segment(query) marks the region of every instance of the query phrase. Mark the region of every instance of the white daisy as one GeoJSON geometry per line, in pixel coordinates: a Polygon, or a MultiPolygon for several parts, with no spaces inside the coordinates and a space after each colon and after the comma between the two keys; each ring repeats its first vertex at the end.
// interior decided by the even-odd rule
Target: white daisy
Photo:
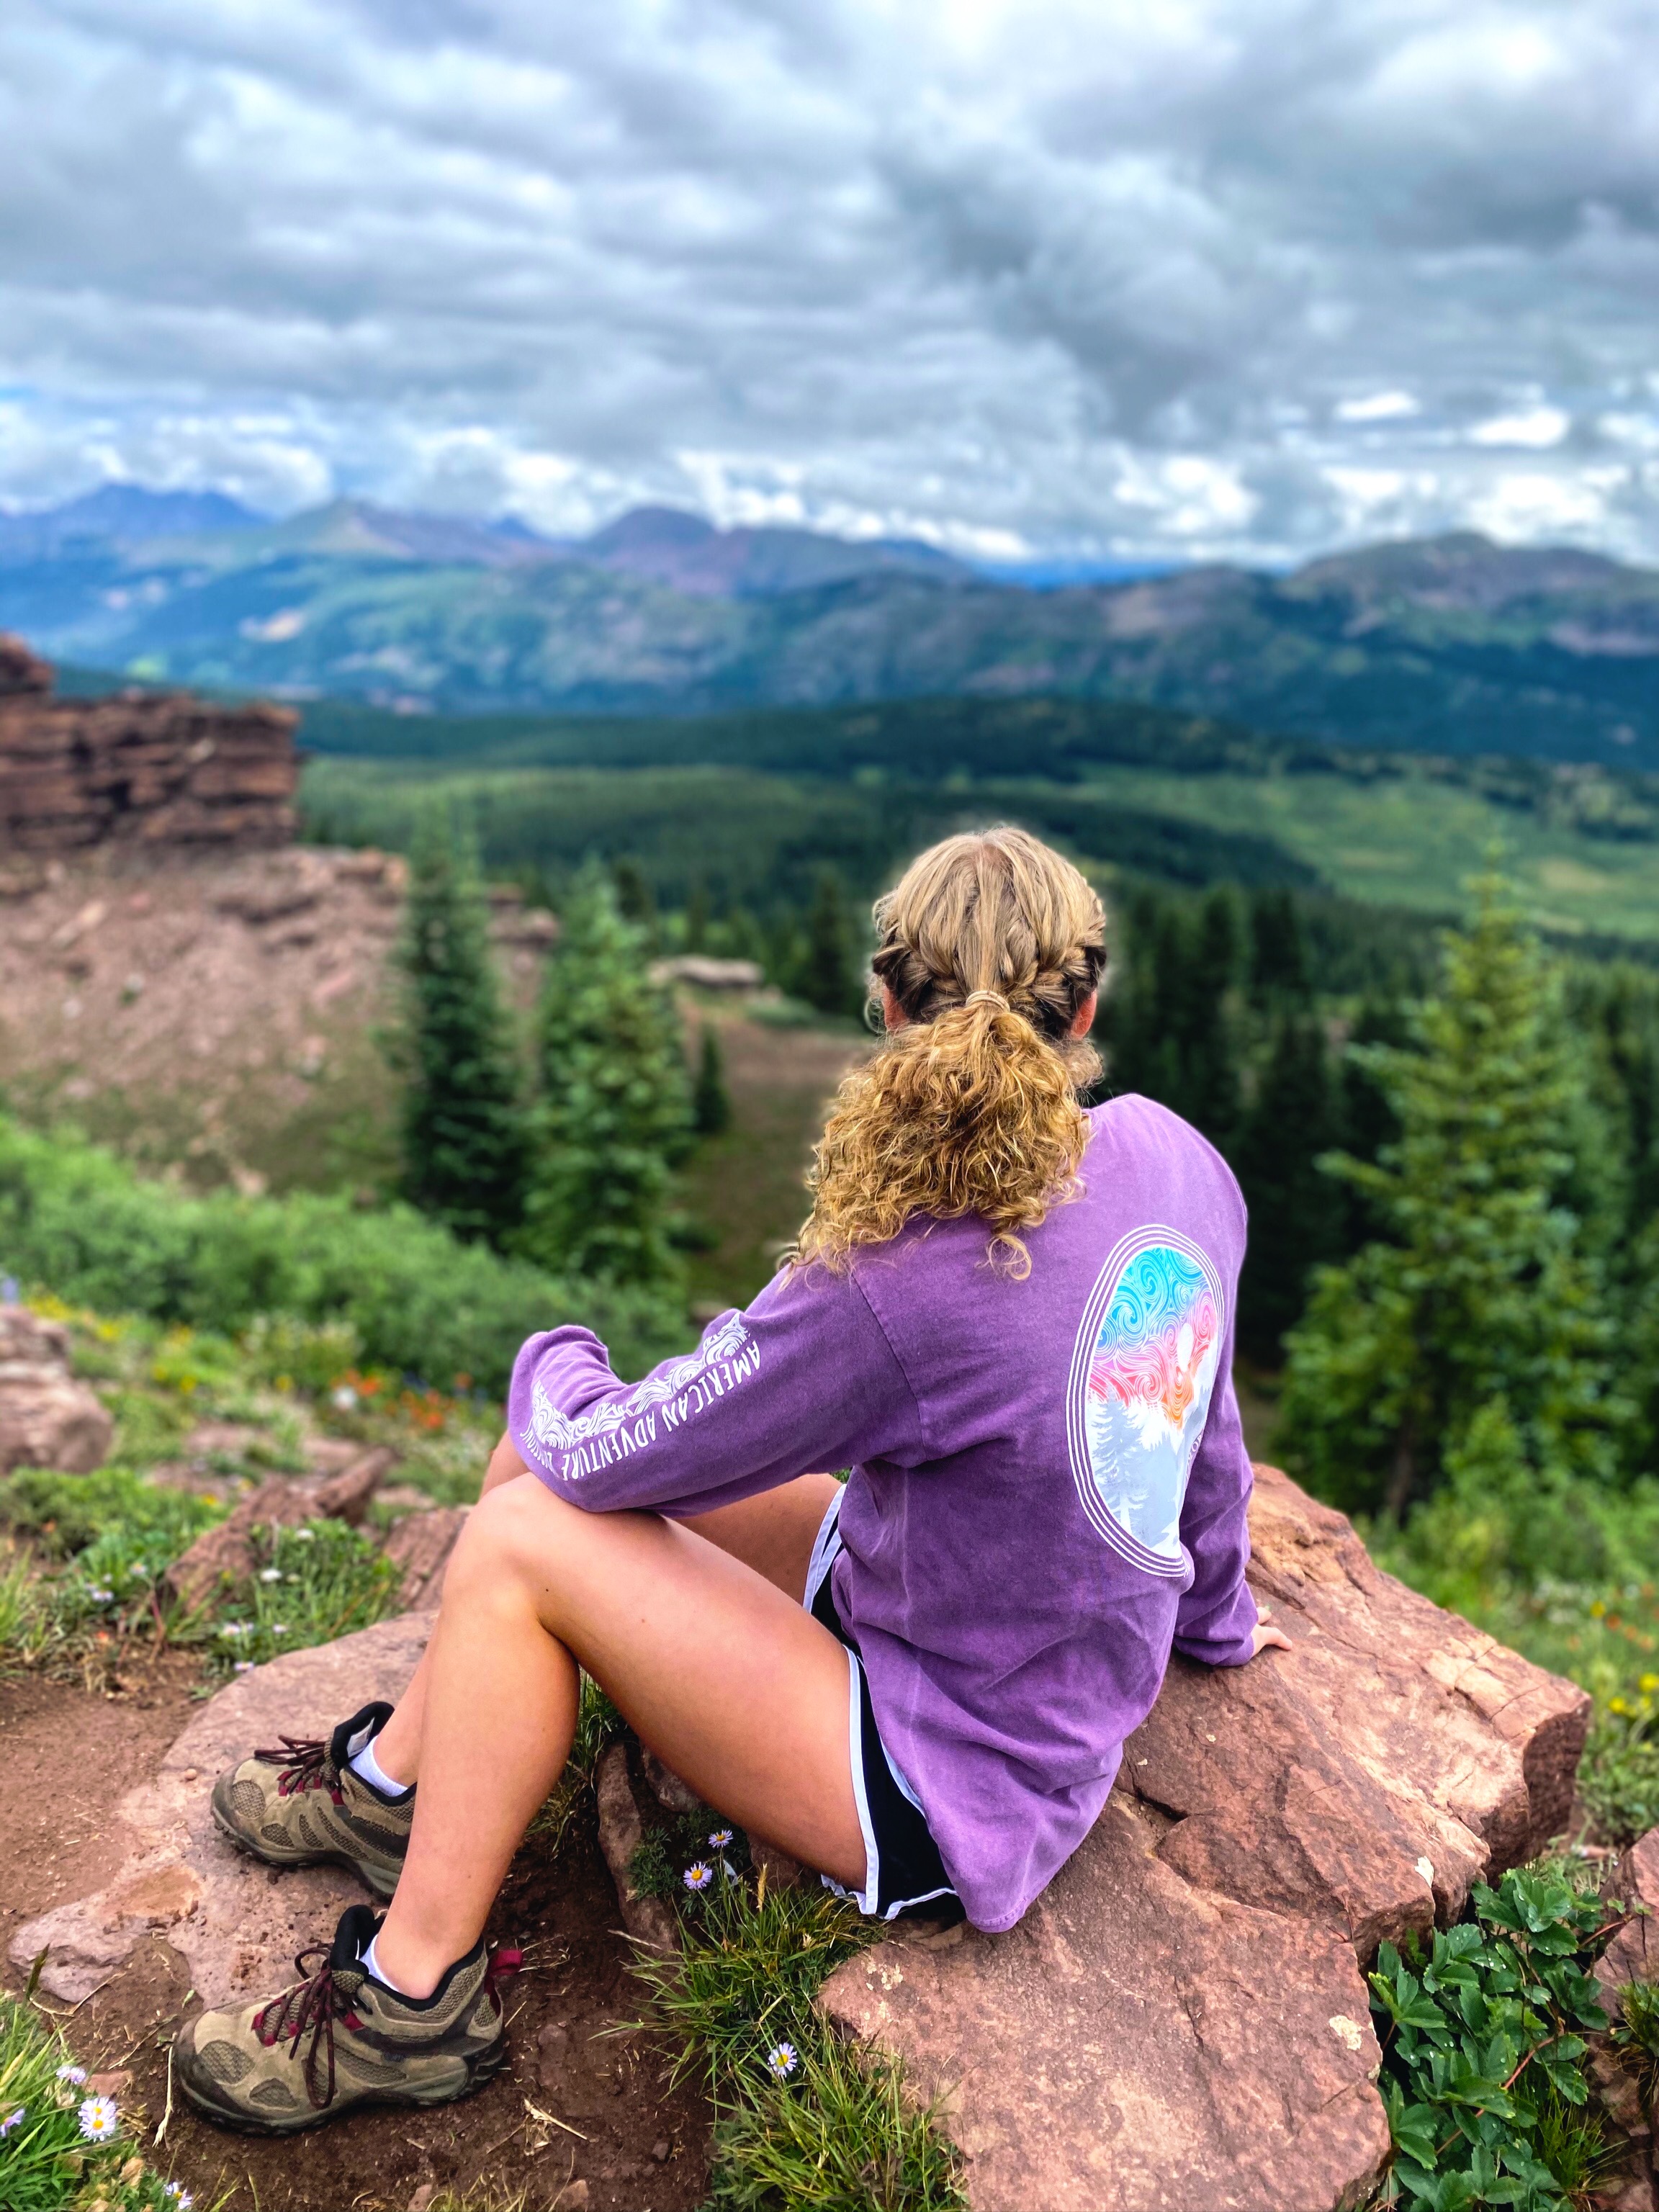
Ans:
{"type": "Polygon", "coordinates": [[[83,2084],[87,2078],[87,2071],[85,2068],[72,2064],[64,2064],[57,2069],[56,2077],[58,2081],[76,2086],[83,2084]]]}
{"type": "Polygon", "coordinates": [[[713,1879],[713,1868],[702,1862],[696,1862],[685,1869],[683,1875],[683,1882],[689,1891],[697,1893],[708,1888],[713,1879]]]}
{"type": "Polygon", "coordinates": [[[260,1571],[259,1580],[267,1584],[279,1583],[283,1579],[282,1569],[272,1566],[260,1571]]]}
{"type": "Polygon", "coordinates": [[[81,2135],[87,2140],[98,2143],[112,2140],[118,2132],[118,2112],[114,2100],[106,2095],[95,2095],[82,2101],[79,2108],[78,2118],[81,2135]]]}
{"type": "Polygon", "coordinates": [[[708,1838],[708,1844],[716,1850],[723,1850],[733,1842],[733,1831],[729,1827],[722,1826],[710,1832],[708,1838]]]}
{"type": "Polygon", "coordinates": [[[793,2072],[798,2063],[798,2055],[793,2046],[787,2041],[779,2043],[767,2054],[767,2063],[775,2077],[781,2081],[793,2072]]]}

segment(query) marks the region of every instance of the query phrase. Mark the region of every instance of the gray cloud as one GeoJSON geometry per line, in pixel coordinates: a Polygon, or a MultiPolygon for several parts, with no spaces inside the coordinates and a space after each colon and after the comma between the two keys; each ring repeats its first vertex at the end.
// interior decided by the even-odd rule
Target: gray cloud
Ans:
{"type": "Polygon", "coordinates": [[[344,489],[580,528],[641,497],[698,502],[718,517],[921,531],[965,548],[1280,557],[1381,533],[1472,524],[1511,538],[1568,538],[1659,560],[1659,18],[1638,0],[616,0],[603,11],[495,0],[14,0],[0,21],[0,496],[44,500],[113,476],[225,486],[279,507],[344,489]]]}

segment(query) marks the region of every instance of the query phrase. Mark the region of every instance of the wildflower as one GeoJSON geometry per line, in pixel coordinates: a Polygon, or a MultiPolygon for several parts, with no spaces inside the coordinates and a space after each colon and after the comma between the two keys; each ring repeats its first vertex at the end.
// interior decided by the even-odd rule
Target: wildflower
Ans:
{"type": "Polygon", "coordinates": [[[713,1868],[701,1861],[693,1863],[684,1870],[683,1876],[684,1884],[690,1892],[699,1893],[707,1888],[713,1880],[713,1868]]]}
{"type": "Polygon", "coordinates": [[[798,2055],[793,2046],[787,2041],[779,2043],[767,2054],[767,2064],[775,2078],[781,2081],[793,2072],[798,2063],[798,2055]]]}
{"type": "Polygon", "coordinates": [[[179,2212],[188,2212],[194,2201],[192,2193],[184,2188],[177,2180],[164,2184],[163,2191],[164,2197],[177,2203],[179,2212]]]}
{"type": "Polygon", "coordinates": [[[0,1304],[14,1305],[19,1303],[21,1293],[18,1279],[14,1276],[9,1274],[0,1279],[0,1304]]]}
{"type": "Polygon", "coordinates": [[[282,1569],[274,1566],[260,1571],[258,1577],[261,1582],[267,1584],[276,1583],[283,1579],[282,1569]]]}
{"type": "Polygon", "coordinates": [[[283,1636],[290,1632],[289,1625],[282,1623],[271,1624],[270,1633],[274,1636],[283,1636]]]}
{"type": "Polygon", "coordinates": [[[115,1601],[115,1592],[110,1589],[89,1585],[88,1595],[94,1602],[100,1604],[108,1604],[115,1601]]]}
{"type": "Polygon", "coordinates": [[[294,1540],[300,1542],[315,1542],[315,1532],[308,1528],[301,1528],[294,1531],[294,1540]]]}
{"type": "Polygon", "coordinates": [[[239,1674],[253,1670],[256,1662],[251,1661],[243,1660],[234,1662],[233,1672],[239,1674]]]}
{"type": "Polygon", "coordinates": [[[1655,1691],[1659,1689],[1659,1674],[1649,1673],[1639,1677],[1638,1688],[1644,1694],[1650,1694],[1655,1691]]]}
{"type": "Polygon", "coordinates": [[[82,2101],[79,2108],[78,2118],[81,2135],[87,2140],[98,2144],[112,2140],[118,2131],[118,2112],[114,2100],[106,2095],[95,2095],[82,2101]]]}
{"type": "Polygon", "coordinates": [[[331,1394],[331,1401],[336,1408],[343,1412],[349,1412],[356,1408],[358,1402],[358,1392],[349,1384],[338,1386],[331,1394]]]}
{"type": "Polygon", "coordinates": [[[722,1826],[710,1832],[708,1838],[708,1844],[717,1850],[723,1850],[733,1842],[733,1831],[729,1827],[722,1826]]]}
{"type": "Polygon", "coordinates": [[[1609,1711],[1624,1716],[1629,1710],[1626,1700],[1619,1696],[1609,1699],[1609,1711]]]}
{"type": "Polygon", "coordinates": [[[3,2138],[21,2124],[26,2117],[27,2106],[19,2106],[3,2118],[0,2118],[0,2138],[3,2138]]]}
{"type": "Polygon", "coordinates": [[[57,2069],[56,2077],[58,2081],[76,2086],[83,2084],[87,2078],[87,2070],[83,2067],[66,2063],[57,2069]]]}

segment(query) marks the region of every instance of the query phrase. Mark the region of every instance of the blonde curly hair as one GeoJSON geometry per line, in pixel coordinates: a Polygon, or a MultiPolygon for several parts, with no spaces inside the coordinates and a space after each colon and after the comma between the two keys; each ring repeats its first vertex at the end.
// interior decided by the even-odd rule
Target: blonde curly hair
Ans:
{"type": "Polygon", "coordinates": [[[1030,1255],[1019,1234],[1042,1224],[1050,1206],[1074,1195],[1087,1127],[1077,1094],[1100,1073],[1098,1055],[1072,1028],[1105,967],[1104,915],[1099,899],[1074,866],[1024,831],[1002,826],[950,837],[921,854],[872,909],[878,939],[872,983],[890,992],[902,1020],[867,1063],[844,1077],[808,1178],[814,1201],[793,1256],[843,1267],[853,1247],[886,1242],[916,1212],[943,1219],[975,1213],[990,1227],[989,1255],[1017,1277],[1030,1273],[1030,1255]]]}

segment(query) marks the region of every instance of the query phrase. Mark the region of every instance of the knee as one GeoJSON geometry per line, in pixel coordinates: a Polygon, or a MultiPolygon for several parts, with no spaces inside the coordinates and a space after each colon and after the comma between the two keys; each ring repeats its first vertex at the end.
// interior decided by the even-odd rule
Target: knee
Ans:
{"type": "Polygon", "coordinates": [[[487,1491],[469,1513],[446,1577],[445,1595],[479,1589],[500,1592],[531,1579],[544,1589],[589,1517],[553,1492],[534,1476],[526,1474],[487,1491]]]}

